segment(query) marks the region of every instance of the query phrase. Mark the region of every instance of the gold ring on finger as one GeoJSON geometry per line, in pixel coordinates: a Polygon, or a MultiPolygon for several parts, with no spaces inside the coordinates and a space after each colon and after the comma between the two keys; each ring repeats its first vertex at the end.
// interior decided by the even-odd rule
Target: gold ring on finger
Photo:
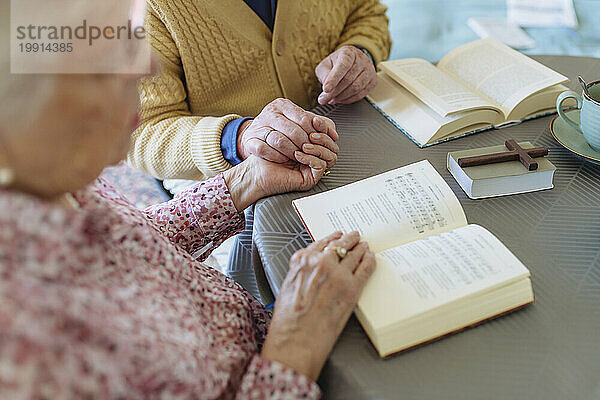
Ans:
{"type": "Polygon", "coordinates": [[[265,136],[264,138],[264,142],[267,142],[268,137],[271,133],[276,131],[275,129],[271,129],[265,136]]]}
{"type": "Polygon", "coordinates": [[[328,246],[326,247],[325,247],[324,251],[335,251],[335,252],[339,258],[339,259],[343,259],[347,254],[347,249],[337,246],[328,246]]]}

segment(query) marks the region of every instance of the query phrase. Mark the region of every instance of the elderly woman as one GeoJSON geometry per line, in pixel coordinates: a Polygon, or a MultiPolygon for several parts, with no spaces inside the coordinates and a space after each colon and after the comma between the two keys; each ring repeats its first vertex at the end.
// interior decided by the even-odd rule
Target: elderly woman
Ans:
{"type": "MultiPolygon", "coordinates": [[[[354,307],[361,290],[374,268],[374,256],[356,234],[334,234],[296,253],[290,262],[290,271],[275,305],[273,316],[236,283],[200,262],[214,247],[243,227],[243,210],[259,198],[284,191],[309,189],[322,177],[323,167],[311,168],[312,156],[305,155],[304,164],[276,164],[251,156],[236,167],[198,184],[169,202],[140,211],[106,182],[97,178],[103,168],[124,158],[136,112],[136,76],[123,75],[72,75],[19,77],[8,75],[6,52],[1,52],[0,65],[0,221],[0,399],[108,398],[319,398],[315,380],[354,307]],[[7,103],[32,104],[37,108],[18,114],[7,103]],[[348,254],[342,258],[326,246],[346,247],[348,254]]],[[[3,16],[7,16],[7,0],[1,0],[3,16]]]]}

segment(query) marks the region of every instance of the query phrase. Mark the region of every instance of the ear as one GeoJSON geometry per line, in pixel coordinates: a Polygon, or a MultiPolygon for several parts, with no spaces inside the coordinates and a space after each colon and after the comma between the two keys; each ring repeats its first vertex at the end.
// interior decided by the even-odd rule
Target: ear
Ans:
{"type": "Polygon", "coordinates": [[[6,131],[4,128],[0,127],[0,169],[5,169],[10,168],[10,164],[8,159],[7,148],[7,140],[6,131]]]}
{"type": "Polygon", "coordinates": [[[4,153],[4,149],[0,147],[0,170],[9,168],[10,167],[6,156],[4,153]]]}
{"type": "Polygon", "coordinates": [[[13,183],[14,174],[7,161],[7,157],[3,153],[3,145],[0,148],[0,188],[7,187],[13,183]]]}

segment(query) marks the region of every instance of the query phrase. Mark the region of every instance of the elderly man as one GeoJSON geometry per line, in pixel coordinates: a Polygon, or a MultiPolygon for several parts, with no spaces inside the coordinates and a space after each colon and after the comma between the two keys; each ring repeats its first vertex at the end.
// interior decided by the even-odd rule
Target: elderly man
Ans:
{"type": "Polygon", "coordinates": [[[333,165],[337,159],[337,135],[334,124],[328,118],[318,117],[305,110],[318,104],[348,104],[363,98],[376,83],[375,64],[387,58],[391,44],[385,15],[386,7],[377,0],[279,0],[148,0],[147,25],[152,46],[161,59],[162,72],[141,82],[141,123],[134,133],[128,159],[131,164],[159,178],[178,178],[203,180],[240,163],[252,153],[272,162],[306,161],[308,156],[319,159],[310,166],[317,168],[333,165]]]}

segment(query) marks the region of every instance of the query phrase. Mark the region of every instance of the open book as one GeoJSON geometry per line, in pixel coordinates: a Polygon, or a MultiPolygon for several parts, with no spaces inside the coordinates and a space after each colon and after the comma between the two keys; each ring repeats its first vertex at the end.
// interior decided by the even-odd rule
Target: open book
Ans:
{"type": "Polygon", "coordinates": [[[455,49],[442,58],[436,66],[422,59],[404,59],[379,63],[378,84],[368,97],[369,101],[419,146],[423,147],[495,127],[510,125],[521,121],[555,112],[555,101],[560,93],[569,89],[561,84],[567,82],[568,78],[493,39],[489,38],[469,43],[455,49]]]}
{"type": "Polygon", "coordinates": [[[318,240],[337,230],[345,232],[357,230],[376,254],[377,267],[361,295],[355,314],[382,358],[518,308],[534,301],[529,271],[492,233],[477,225],[468,225],[460,203],[443,179],[428,161],[421,161],[337,189],[296,200],[293,204],[313,239],[318,240]]]}

